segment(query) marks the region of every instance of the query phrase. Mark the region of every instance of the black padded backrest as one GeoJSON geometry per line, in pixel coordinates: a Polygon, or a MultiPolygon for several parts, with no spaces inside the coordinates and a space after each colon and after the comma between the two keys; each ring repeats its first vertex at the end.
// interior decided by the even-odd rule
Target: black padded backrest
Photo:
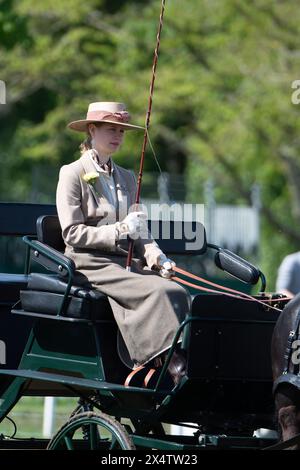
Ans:
{"type": "Polygon", "coordinates": [[[37,218],[36,224],[37,236],[39,241],[48,245],[54,248],[59,251],[64,252],[65,246],[62,236],[62,233],[60,224],[59,219],[57,215],[43,215],[37,218]]]}
{"type": "MultiPolygon", "coordinates": [[[[164,253],[169,254],[191,254],[196,255],[206,252],[206,239],[205,230],[202,224],[198,222],[166,221],[159,221],[149,220],[148,224],[150,231],[164,253]]],[[[37,234],[38,240],[60,251],[64,251],[65,245],[63,240],[58,216],[54,215],[42,215],[37,220],[37,234]]]]}
{"type": "Polygon", "coordinates": [[[206,240],[206,234],[204,226],[200,222],[190,221],[172,221],[148,220],[148,227],[153,237],[157,242],[162,251],[167,254],[191,254],[195,255],[202,254],[206,251],[207,247],[206,240]]]}

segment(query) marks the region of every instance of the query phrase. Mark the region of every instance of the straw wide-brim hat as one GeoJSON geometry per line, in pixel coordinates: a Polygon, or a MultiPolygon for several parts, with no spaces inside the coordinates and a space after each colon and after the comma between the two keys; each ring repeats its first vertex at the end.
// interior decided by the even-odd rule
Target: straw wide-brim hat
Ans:
{"type": "Polygon", "coordinates": [[[126,130],[144,129],[144,127],[130,124],[130,115],[127,110],[125,104],[116,102],[95,102],[89,104],[86,119],[79,120],[71,122],[67,125],[70,129],[81,132],[88,132],[88,124],[93,123],[107,123],[116,124],[122,127],[126,130]]]}

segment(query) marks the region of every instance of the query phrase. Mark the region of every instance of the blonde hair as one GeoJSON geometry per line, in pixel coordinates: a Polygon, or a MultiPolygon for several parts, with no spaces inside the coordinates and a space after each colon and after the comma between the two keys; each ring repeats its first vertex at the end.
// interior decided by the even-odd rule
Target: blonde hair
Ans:
{"type": "Polygon", "coordinates": [[[81,155],[82,155],[88,150],[92,149],[92,137],[88,131],[86,138],[85,139],[82,143],[81,143],[79,147],[81,155]]]}
{"type": "MultiPolygon", "coordinates": [[[[92,149],[93,147],[93,139],[90,132],[89,127],[89,125],[88,125],[86,138],[85,139],[80,145],[79,147],[81,155],[85,154],[83,153],[85,152],[92,149]]],[[[99,127],[103,124],[101,123],[92,123],[97,127],[99,127]]]]}

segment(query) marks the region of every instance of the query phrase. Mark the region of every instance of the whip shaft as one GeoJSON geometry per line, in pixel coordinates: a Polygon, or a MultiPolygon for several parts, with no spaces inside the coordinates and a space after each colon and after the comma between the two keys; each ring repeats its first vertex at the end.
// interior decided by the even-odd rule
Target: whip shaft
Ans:
{"type": "MultiPolygon", "coordinates": [[[[156,44],[153,61],[151,82],[150,85],[150,91],[148,105],[143,142],[141,154],[140,165],[137,184],[137,188],[135,202],[136,207],[139,204],[140,198],[141,189],[143,172],[145,155],[146,148],[148,140],[148,127],[149,129],[153,101],[154,87],[156,75],[156,71],[160,46],[160,41],[163,24],[164,13],[165,9],[165,1],[167,0],[162,0],[157,37],[156,44]]],[[[129,247],[126,264],[126,268],[129,272],[131,270],[131,266],[133,254],[134,241],[131,239],[129,243],[129,247]]]]}

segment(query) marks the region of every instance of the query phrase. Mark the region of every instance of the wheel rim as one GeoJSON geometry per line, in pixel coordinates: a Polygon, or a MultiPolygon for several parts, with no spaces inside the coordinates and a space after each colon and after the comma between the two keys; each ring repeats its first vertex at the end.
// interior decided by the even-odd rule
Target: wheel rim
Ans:
{"type": "Polygon", "coordinates": [[[102,414],[98,414],[90,412],[86,412],[73,417],[69,422],[64,425],[50,441],[47,448],[49,450],[61,449],[70,450],[130,450],[135,448],[131,438],[123,426],[112,417],[102,414]]]}

